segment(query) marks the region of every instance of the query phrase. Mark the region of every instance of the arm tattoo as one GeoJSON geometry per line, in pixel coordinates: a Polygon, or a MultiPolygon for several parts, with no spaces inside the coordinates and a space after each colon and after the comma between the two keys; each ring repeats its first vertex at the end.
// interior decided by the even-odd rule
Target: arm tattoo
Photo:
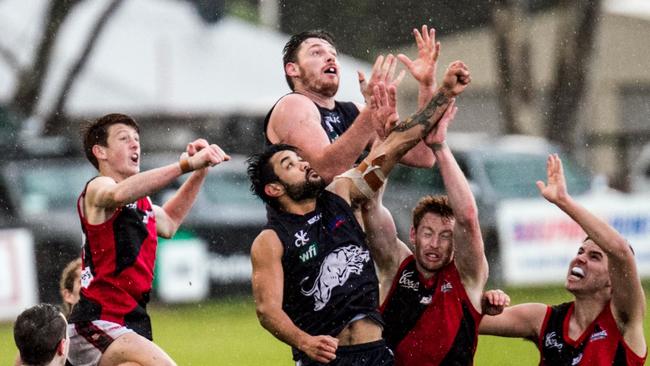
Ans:
{"type": "Polygon", "coordinates": [[[390,132],[391,133],[395,131],[402,132],[410,129],[418,125],[422,125],[424,127],[423,136],[425,136],[437,125],[438,120],[430,120],[438,109],[449,102],[449,99],[440,90],[432,99],[423,110],[412,115],[403,122],[394,127],[390,132]]]}

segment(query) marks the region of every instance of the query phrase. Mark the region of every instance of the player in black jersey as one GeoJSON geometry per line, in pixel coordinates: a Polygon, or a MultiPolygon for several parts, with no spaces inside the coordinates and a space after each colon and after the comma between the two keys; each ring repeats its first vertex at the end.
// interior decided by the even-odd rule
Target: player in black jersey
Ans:
{"type": "Polygon", "coordinates": [[[368,157],[359,167],[347,172],[325,188],[324,180],[299,154],[297,148],[287,145],[273,145],[264,152],[249,158],[249,174],[254,192],[267,203],[269,222],[254,242],[250,251],[253,268],[252,282],[258,316],[262,325],[277,338],[292,346],[297,366],[324,363],[352,365],[391,365],[393,360],[381,337],[381,321],[377,314],[378,300],[378,288],[376,276],[362,230],[353,214],[351,206],[362,202],[381,186],[383,180],[400,158],[432,130],[456,95],[460,94],[470,81],[468,69],[460,62],[456,62],[448,69],[442,86],[432,101],[423,110],[404,122],[395,126],[398,119],[394,98],[395,94],[394,86],[389,86],[390,94],[381,82],[376,86],[371,101],[373,116],[393,128],[386,140],[373,148],[368,157]]]}
{"type": "MultiPolygon", "coordinates": [[[[326,182],[331,182],[333,178],[351,167],[378,136],[383,137],[383,127],[380,122],[373,119],[369,109],[358,103],[336,101],[335,97],[339,86],[340,66],[337,59],[337,51],[332,35],[325,31],[317,30],[304,32],[293,35],[284,47],[283,58],[285,76],[292,93],[282,97],[266,116],[264,130],[267,142],[291,144],[299,148],[303,157],[319,172],[326,182]]],[[[403,62],[419,84],[418,108],[424,108],[434,95],[436,64],[439,52],[439,44],[435,40],[435,30],[423,26],[421,31],[413,30],[418,49],[418,58],[412,61],[405,55],[378,57],[374,65],[370,79],[366,82],[364,74],[359,72],[359,80],[366,103],[368,103],[374,86],[378,83],[397,86],[403,77],[403,73],[394,78],[397,59],[403,62]]],[[[427,147],[420,143],[401,160],[406,164],[421,167],[431,167],[434,162],[433,156],[427,147]]]]}

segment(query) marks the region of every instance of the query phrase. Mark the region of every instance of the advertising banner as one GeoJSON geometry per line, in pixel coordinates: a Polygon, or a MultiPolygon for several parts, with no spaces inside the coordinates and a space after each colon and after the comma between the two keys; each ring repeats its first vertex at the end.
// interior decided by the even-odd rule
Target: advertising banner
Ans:
{"type": "Polygon", "coordinates": [[[35,268],[33,248],[33,239],[31,233],[25,229],[4,229],[0,231],[0,321],[13,321],[18,314],[28,307],[34,305],[37,301],[36,273],[35,268]]]}
{"type": "MultiPolygon", "coordinates": [[[[564,283],[567,274],[570,261],[574,258],[581,243],[587,236],[578,225],[556,206],[542,199],[530,200],[514,200],[504,201],[497,211],[497,215],[501,260],[504,282],[509,285],[519,285],[564,283]]],[[[576,199],[589,210],[605,220],[622,234],[634,249],[640,277],[650,278],[650,195],[626,195],[619,193],[601,193],[580,197],[576,199]]]]}

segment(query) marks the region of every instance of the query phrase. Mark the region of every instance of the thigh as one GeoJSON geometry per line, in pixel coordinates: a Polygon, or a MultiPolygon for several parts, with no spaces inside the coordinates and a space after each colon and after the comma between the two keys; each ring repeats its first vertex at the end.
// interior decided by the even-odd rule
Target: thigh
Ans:
{"type": "Polygon", "coordinates": [[[176,364],[159,346],[134,332],[123,335],[114,340],[112,344],[108,347],[100,359],[99,366],[114,366],[132,363],[136,363],[142,366],[176,366],[176,364]]]}

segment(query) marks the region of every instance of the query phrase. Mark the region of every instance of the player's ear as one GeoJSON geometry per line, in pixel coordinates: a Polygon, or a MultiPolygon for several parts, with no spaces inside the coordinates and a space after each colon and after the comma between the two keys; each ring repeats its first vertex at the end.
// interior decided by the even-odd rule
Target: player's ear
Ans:
{"type": "Polygon", "coordinates": [[[92,152],[98,160],[101,160],[106,158],[106,154],[105,147],[101,146],[102,145],[94,144],[92,148],[92,152]]]}
{"type": "Polygon", "coordinates": [[[416,240],[416,231],[414,227],[412,226],[411,225],[409,235],[409,239],[411,244],[415,244],[416,240]]]}
{"type": "Polygon", "coordinates": [[[292,62],[290,62],[285,65],[285,74],[290,77],[296,77],[300,76],[299,68],[297,64],[292,62]]]}
{"type": "Polygon", "coordinates": [[[278,182],[272,182],[274,183],[269,183],[265,185],[264,190],[265,194],[270,197],[276,198],[284,194],[285,190],[284,186],[278,182]]]}

